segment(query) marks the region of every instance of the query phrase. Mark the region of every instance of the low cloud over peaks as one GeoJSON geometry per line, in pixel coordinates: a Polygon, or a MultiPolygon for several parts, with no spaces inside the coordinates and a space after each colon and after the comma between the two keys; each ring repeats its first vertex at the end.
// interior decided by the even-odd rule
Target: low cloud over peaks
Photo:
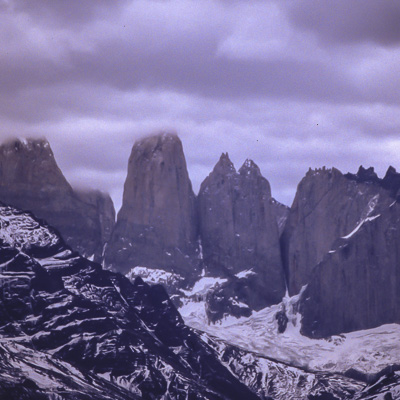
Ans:
{"type": "Polygon", "coordinates": [[[13,2],[0,2],[0,115],[2,119],[1,139],[9,135],[24,136],[40,135],[48,137],[66,177],[79,185],[95,183],[112,192],[118,205],[121,195],[130,149],[135,139],[146,133],[165,129],[177,131],[183,142],[191,178],[196,189],[211,170],[222,152],[228,151],[235,165],[241,165],[246,158],[253,158],[271,183],[273,195],[287,204],[291,203],[298,182],[309,167],[335,166],[344,171],[355,171],[359,165],[374,165],[378,172],[398,163],[394,150],[399,147],[400,115],[399,95],[400,90],[399,7],[395,1],[276,1],[174,0],[88,1],[78,5],[67,0],[29,1],[17,0],[13,2]]]}

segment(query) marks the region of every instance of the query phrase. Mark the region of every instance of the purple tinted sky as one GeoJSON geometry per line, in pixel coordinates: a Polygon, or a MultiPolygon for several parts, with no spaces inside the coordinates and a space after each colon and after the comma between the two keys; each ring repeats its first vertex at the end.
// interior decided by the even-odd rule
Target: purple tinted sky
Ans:
{"type": "Polygon", "coordinates": [[[291,204],[297,184],[309,167],[335,166],[344,172],[357,170],[359,165],[372,166],[383,176],[389,164],[400,169],[400,3],[392,0],[310,0],[306,1],[216,0],[138,0],[126,1],[104,0],[0,0],[0,109],[1,119],[0,140],[12,136],[46,136],[51,143],[60,167],[73,185],[101,188],[111,193],[118,209],[120,204],[128,157],[133,143],[138,137],[161,130],[175,130],[183,140],[189,171],[195,191],[223,152],[227,151],[238,169],[248,156],[255,161],[271,184],[274,197],[287,204],[291,204]]]}

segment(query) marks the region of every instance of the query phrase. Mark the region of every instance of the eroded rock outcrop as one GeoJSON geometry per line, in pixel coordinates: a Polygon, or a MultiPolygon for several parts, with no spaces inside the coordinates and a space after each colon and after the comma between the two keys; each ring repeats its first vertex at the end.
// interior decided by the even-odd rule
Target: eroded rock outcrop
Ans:
{"type": "Polygon", "coordinates": [[[0,201],[22,209],[31,211],[38,217],[44,219],[58,229],[68,244],[74,249],[87,256],[94,256],[95,260],[100,260],[105,242],[109,239],[115,218],[114,208],[111,198],[106,194],[95,191],[78,192],[73,189],[64,177],[55,160],[54,155],[46,139],[33,139],[23,140],[15,139],[0,146],[0,201]]]}
{"type": "Polygon", "coordinates": [[[309,282],[313,268],[319,263],[331,248],[336,239],[346,235],[350,232],[365,218],[376,215],[392,202],[391,192],[383,186],[388,185],[394,190],[394,185],[387,180],[380,180],[371,168],[367,170],[361,167],[356,175],[350,174],[344,175],[337,169],[324,169],[310,170],[300,183],[281,238],[283,258],[290,294],[293,295],[300,292],[302,286],[309,282]]]}
{"type": "Polygon", "coordinates": [[[124,188],[123,202],[111,240],[106,250],[106,264],[110,267],[124,273],[136,266],[144,266],[177,273],[185,278],[198,274],[197,245],[197,223],[195,199],[188,173],[180,139],[175,134],[160,134],[137,141],[133,146],[128,166],[128,173],[124,188]]]}
{"type": "MultiPolygon", "coordinates": [[[[203,254],[203,259],[208,275],[228,278],[228,282],[222,285],[210,295],[208,300],[209,314],[214,319],[219,319],[228,309],[231,314],[239,301],[254,310],[279,302],[285,293],[285,283],[280,254],[278,224],[272,202],[270,186],[254,162],[247,160],[237,173],[227,154],[223,154],[211,173],[202,183],[198,197],[200,232],[203,254]]],[[[240,307],[246,313],[245,307],[240,307]]]]}

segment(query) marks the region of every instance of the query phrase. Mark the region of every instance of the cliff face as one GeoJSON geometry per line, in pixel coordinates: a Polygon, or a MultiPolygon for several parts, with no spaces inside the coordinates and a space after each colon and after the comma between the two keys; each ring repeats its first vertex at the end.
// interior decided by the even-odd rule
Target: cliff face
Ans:
{"type": "Polygon", "coordinates": [[[141,265],[152,268],[159,268],[186,276],[196,273],[197,225],[195,198],[187,170],[181,142],[177,136],[172,134],[162,134],[142,139],[134,144],[128,166],[128,173],[125,184],[122,207],[118,214],[117,223],[110,242],[106,250],[106,264],[125,274],[133,267],[141,265]]]}
{"type": "Polygon", "coordinates": [[[200,235],[203,252],[203,259],[208,274],[228,278],[228,282],[209,296],[209,313],[219,316],[224,308],[229,307],[229,299],[236,299],[254,309],[279,302],[285,293],[285,284],[280,255],[279,236],[276,213],[273,204],[269,182],[261,174],[259,169],[254,162],[247,160],[237,173],[227,154],[223,154],[210,175],[202,183],[198,197],[198,203],[200,227],[200,235]]]}
{"type": "Polygon", "coordinates": [[[399,207],[396,198],[400,185],[400,176],[391,166],[384,179],[379,179],[372,168],[365,169],[361,166],[357,174],[342,174],[336,169],[329,170],[323,169],[308,172],[306,176],[300,183],[281,239],[284,263],[288,279],[290,295],[298,293],[303,285],[307,286],[301,297],[300,307],[302,315],[302,331],[307,335],[315,337],[324,337],[334,334],[375,327],[387,323],[400,322],[400,296],[399,283],[400,271],[399,254],[400,238],[398,229],[400,220],[399,207]]]}
{"type": "Polygon", "coordinates": [[[108,195],[96,191],[80,192],[75,192],[64,177],[56,162],[49,144],[45,139],[31,139],[27,140],[14,140],[0,146],[0,201],[32,212],[40,218],[44,219],[57,228],[70,246],[76,250],[87,256],[93,256],[99,261],[105,242],[109,239],[109,235],[114,223],[115,215],[114,209],[111,199],[108,195]]]}
{"type": "Polygon", "coordinates": [[[375,215],[392,201],[389,190],[384,189],[373,171],[361,169],[357,175],[348,174],[344,175],[337,169],[324,169],[309,171],[300,183],[281,238],[284,267],[286,272],[289,289],[289,293],[293,295],[299,292],[302,286],[309,282],[312,270],[323,258],[330,249],[336,239],[345,235],[353,230],[362,219],[375,215]]]}
{"type": "MultiPolygon", "coordinates": [[[[92,241],[93,252],[90,254],[95,254],[96,261],[100,261],[103,257],[103,253],[105,245],[109,240],[115,224],[115,209],[111,197],[106,193],[96,190],[90,190],[84,191],[75,191],[75,193],[78,198],[84,205],[81,210],[85,209],[87,214],[82,216],[83,218],[87,215],[88,219],[83,226],[88,226],[92,225],[92,229],[86,233],[88,240],[92,241]],[[91,224],[90,220],[94,221],[91,224]]],[[[83,244],[79,247],[81,248],[80,252],[84,254],[89,254],[90,250],[90,245],[87,249],[83,244]]]]}
{"type": "Polygon", "coordinates": [[[400,204],[394,200],[391,205],[374,216],[363,219],[354,230],[337,240],[318,266],[312,272],[310,281],[302,297],[300,309],[303,315],[302,324],[302,331],[309,336],[322,337],[351,331],[372,328],[387,323],[400,323],[400,204]]]}

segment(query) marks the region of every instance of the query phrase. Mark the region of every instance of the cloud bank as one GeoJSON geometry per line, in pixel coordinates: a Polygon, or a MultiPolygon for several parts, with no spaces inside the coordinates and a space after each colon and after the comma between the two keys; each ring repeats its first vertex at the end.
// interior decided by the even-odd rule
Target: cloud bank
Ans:
{"type": "Polygon", "coordinates": [[[374,166],[382,176],[390,164],[399,168],[400,132],[400,6],[389,0],[270,1],[178,0],[88,0],[82,3],[63,0],[0,0],[0,114],[2,121],[0,140],[12,136],[47,136],[63,172],[73,185],[101,188],[111,193],[118,209],[120,203],[130,149],[138,137],[161,130],[176,130],[183,142],[190,175],[196,191],[223,151],[228,151],[237,168],[249,157],[255,161],[271,184],[274,197],[287,204],[291,204],[297,184],[309,167],[334,166],[345,172],[357,170],[359,165],[374,166]]]}

